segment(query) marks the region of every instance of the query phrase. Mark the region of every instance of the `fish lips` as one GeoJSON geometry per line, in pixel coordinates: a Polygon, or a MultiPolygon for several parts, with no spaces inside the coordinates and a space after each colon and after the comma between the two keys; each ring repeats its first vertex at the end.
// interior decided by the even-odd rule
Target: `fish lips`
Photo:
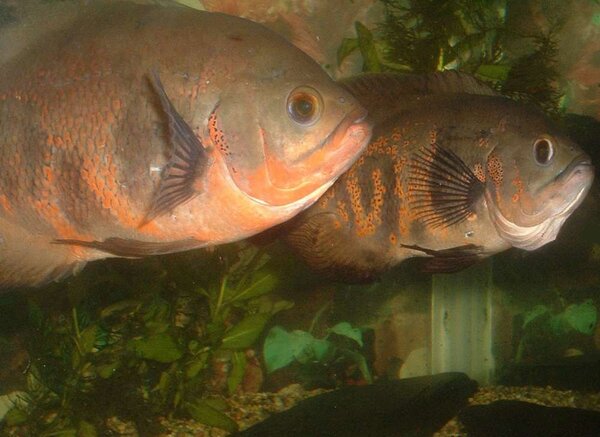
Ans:
{"type": "Polygon", "coordinates": [[[583,201],[590,189],[594,178],[594,169],[588,156],[582,155],[574,160],[549,184],[543,188],[543,192],[538,194],[541,198],[539,203],[545,206],[534,214],[520,216],[528,222],[516,224],[506,218],[493,202],[488,202],[493,222],[500,236],[514,247],[530,251],[535,250],[548,243],[555,240],[564,222],[583,201]]]}
{"type": "Polygon", "coordinates": [[[263,145],[265,160],[264,165],[252,174],[246,177],[243,184],[235,183],[248,196],[259,203],[274,206],[283,206],[297,203],[299,201],[308,204],[310,200],[314,200],[356,161],[369,142],[372,131],[372,125],[366,120],[367,112],[364,108],[358,107],[349,113],[324,140],[307,153],[291,162],[280,159],[269,150],[268,139],[263,136],[263,145]]]}
{"type": "Polygon", "coordinates": [[[559,216],[569,216],[583,201],[590,189],[594,179],[594,168],[588,155],[582,154],[571,162],[555,179],[540,190],[540,204],[544,205],[540,210],[532,214],[525,214],[527,220],[536,224],[540,222],[539,217],[549,218],[559,216]]]}

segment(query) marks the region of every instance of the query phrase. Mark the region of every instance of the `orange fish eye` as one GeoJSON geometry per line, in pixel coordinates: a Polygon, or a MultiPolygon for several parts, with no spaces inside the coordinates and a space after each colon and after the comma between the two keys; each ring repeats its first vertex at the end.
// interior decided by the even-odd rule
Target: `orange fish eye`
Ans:
{"type": "Polygon", "coordinates": [[[302,125],[312,125],[320,118],[323,106],[322,99],[318,91],[310,87],[302,86],[293,90],[288,97],[287,102],[287,108],[288,114],[293,121],[302,125]]]}
{"type": "Polygon", "coordinates": [[[554,147],[552,142],[547,138],[537,138],[533,145],[533,151],[535,160],[537,164],[542,165],[546,165],[550,163],[554,156],[554,147]]]}

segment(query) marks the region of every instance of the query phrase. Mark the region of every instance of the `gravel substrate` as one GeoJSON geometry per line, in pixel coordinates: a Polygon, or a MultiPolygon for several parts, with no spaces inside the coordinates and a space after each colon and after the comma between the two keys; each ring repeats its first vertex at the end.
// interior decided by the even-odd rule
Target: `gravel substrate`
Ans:
{"type": "MultiPolygon", "coordinates": [[[[480,388],[470,401],[472,405],[489,403],[498,400],[519,400],[549,406],[573,407],[600,411],[600,393],[587,394],[571,391],[561,391],[550,388],[532,387],[514,387],[493,386],[480,388]]],[[[302,399],[325,392],[325,390],[307,391],[297,384],[285,388],[277,393],[257,393],[238,395],[225,399],[231,407],[227,413],[239,424],[240,429],[244,429],[264,419],[274,413],[290,408],[302,399]]],[[[228,434],[221,430],[204,426],[191,421],[166,421],[162,423],[169,431],[160,435],[167,437],[202,436],[211,437],[224,437],[228,434]]],[[[467,436],[455,418],[437,433],[435,437],[450,436],[467,436]]]]}

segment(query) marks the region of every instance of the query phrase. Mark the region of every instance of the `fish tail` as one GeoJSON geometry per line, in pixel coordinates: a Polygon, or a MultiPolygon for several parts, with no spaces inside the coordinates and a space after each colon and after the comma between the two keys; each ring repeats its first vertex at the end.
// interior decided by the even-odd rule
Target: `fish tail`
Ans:
{"type": "Polygon", "coordinates": [[[48,241],[1,217],[0,218],[0,291],[10,287],[33,286],[40,286],[67,276],[83,268],[85,262],[75,257],[72,250],[67,246],[53,245],[48,241]]]}

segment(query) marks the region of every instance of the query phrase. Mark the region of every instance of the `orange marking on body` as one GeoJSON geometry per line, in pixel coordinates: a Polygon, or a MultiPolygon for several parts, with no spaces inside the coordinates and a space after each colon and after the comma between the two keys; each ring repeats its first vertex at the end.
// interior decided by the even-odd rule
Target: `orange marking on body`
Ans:
{"type": "Polygon", "coordinates": [[[48,183],[48,184],[52,184],[54,181],[54,174],[52,168],[48,166],[44,166],[42,169],[44,176],[44,177],[48,183]]]}
{"type": "Polygon", "coordinates": [[[437,129],[432,129],[429,133],[429,141],[432,145],[437,143],[437,133],[438,135],[437,129]]]}
{"type": "Polygon", "coordinates": [[[346,203],[342,200],[338,200],[337,205],[337,211],[339,215],[346,223],[349,222],[349,215],[347,209],[346,203]]]}
{"type": "Polygon", "coordinates": [[[11,205],[9,200],[7,196],[2,194],[0,194],[0,206],[5,212],[12,213],[13,211],[12,205],[11,205]]]}
{"type": "Polygon", "coordinates": [[[497,189],[500,187],[503,181],[503,166],[501,160],[498,156],[494,154],[490,154],[487,161],[487,172],[492,180],[497,189]]]}
{"type": "Polygon", "coordinates": [[[481,163],[478,163],[474,165],[473,172],[474,174],[480,182],[485,183],[486,179],[486,176],[481,163]]]}
{"type": "Polygon", "coordinates": [[[396,245],[397,243],[397,238],[395,234],[394,233],[390,233],[389,238],[389,240],[392,245],[396,245]]]}
{"type": "Polygon", "coordinates": [[[519,201],[524,191],[524,184],[517,169],[514,169],[517,171],[517,175],[515,177],[512,181],[512,185],[516,187],[516,191],[513,195],[512,198],[512,202],[515,203],[519,201]]]}
{"type": "Polygon", "coordinates": [[[329,203],[330,200],[333,199],[334,195],[335,194],[333,189],[330,189],[319,199],[318,203],[321,208],[326,208],[329,203]]]}

